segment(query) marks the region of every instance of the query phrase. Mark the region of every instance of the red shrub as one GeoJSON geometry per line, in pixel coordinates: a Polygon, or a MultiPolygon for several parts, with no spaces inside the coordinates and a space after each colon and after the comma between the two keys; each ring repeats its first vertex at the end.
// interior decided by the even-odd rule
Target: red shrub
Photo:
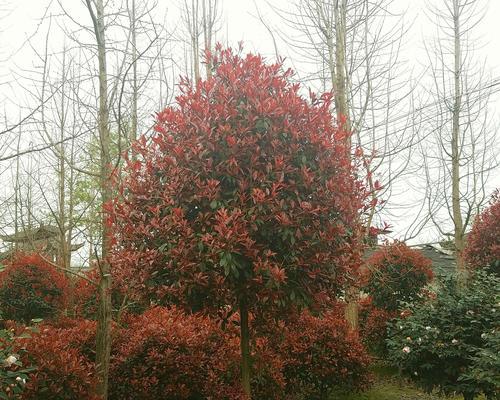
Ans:
{"type": "MultiPolygon", "coordinates": [[[[201,399],[244,399],[239,385],[240,363],[238,329],[231,323],[222,331],[214,321],[202,315],[187,315],[177,309],[156,307],[137,317],[129,316],[129,324],[122,333],[112,361],[111,380],[111,399],[160,399],[164,400],[201,399]]],[[[350,335],[342,316],[337,313],[329,313],[320,318],[304,313],[278,325],[268,331],[268,337],[255,339],[252,348],[252,394],[255,399],[279,400],[290,399],[299,393],[311,399],[332,388],[359,389],[368,383],[367,367],[369,359],[360,342],[350,335]]],[[[238,321],[237,315],[231,322],[238,321]]]]}
{"type": "Polygon", "coordinates": [[[238,338],[226,335],[217,325],[206,317],[198,315],[187,315],[175,308],[169,309],[157,307],[149,310],[142,315],[137,317],[122,336],[123,340],[118,344],[112,364],[111,375],[112,384],[110,398],[119,400],[134,399],[159,399],[168,400],[204,398],[211,399],[242,399],[238,383],[239,377],[238,338]]]}
{"type": "MultiPolygon", "coordinates": [[[[180,310],[156,307],[139,316],[128,315],[126,319],[127,327],[115,328],[110,383],[110,399],[122,400],[133,399],[156,399],[167,400],[198,399],[229,400],[244,399],[239,382],[240,362],[238,328],[232,323],[238,323],[238,316],[233,317],[224,331],[213,320],[201,315],[187,315],[180,310]]],[[[310,400],[334,387],[357,389],[366,385],[368,359],[360,343],[350,335],[341,314],[332,312],[320,318],[304,313],[276,326],[267,338],[255,338],[252,348],[253,371],[252,380],[252,393],[255,399],[279,400],[290,399],[300,393],[310,400]]],[[[37,370],[30,374],[21,400],[44,400],[95,399],[94,388],[95,379],[94,368],[95,322],[62,318],[51,324],[40,324],[38,333],[17,343],[18,347],[27,349],[21,360],[25,366],[36,366],[37,370]]]]}
{"type": "Polygon", "coordinates": [[[64,274],[38,254],[17,254],[11,261],[6,264],[6,268],[0,274],[0,302],[3,318],[29,323],[30,319],[39,318],[50,319],[58,314],[67,304],[69,280],[64,274]]]}
{"type": "Polygon", "coordinates": [[[72,294],[73,303],[72,301],[73,313],[76,316],[91,319],[95,318],[97,311],[97,286],[92,283],[98,281],[98,270],[92,270],[84,273],[84,275],[87,279],[75,277],[72,294]]]}
{"type": "MultiPolygon", "coordinates": [[[[74,282],[72,293],[72,315],[78,318],[95,319],[97,315],[98,304],[97,299],[97,288],[96,284],[99,280],[99,270],[93,269],[84,273],[84,277],[77,277],[74,282]]],[[[113,307],[122,318],[125,313],[130,312],[138,314],[142,312],[147,308],[144,302],[137,301],[137,297],[130,297],[130,291],[126,291],[126,285],[114,285],[111,294],[113,307]]]]}
{"type": "Polygon", "coordinates": [[[283,341],[278,346],[280,354],[283,358],[284,367],[283,371],[286,382],[286,399],[292,398],[323,399],[334,389],[361,390],[369,383],[368,367],[370,359],[362,345],[357,338],[350,334],[348,327],[343,317],[334,312],[318,317],[313,316],[307,312],[304,312],[294,319],[290,320],[284,330],[283,341]]]}
{"type": "Polygon", "coordinates": [[[497,190],[493,196],[489,206],[480,214],[475,219],[472,229],[467,238],[467,244],[465,252],[465,258],[467,263],[474,268],[481,268],[485,267],[496,274],[500,276],[500,192],[497,190]]]}
{"type": "Polygon", "coordinates": [[[36,371],[30,374],[23,392],[20,398],[24,400],[93,400],[98,398],[95,394],[94,389],[95,381],[93,361],[93,351],[95,340],[95,322],[80,320],[71,320],[65,319],[65,323],[72,326],[65,328],[60,328],[45,324],[40,325],[39,332],[19,341],[18,346],[25,348],[27,353],[22,360],[24,365],[36,367],[36,371]]]}
{"type": "Polygon", "coordinates": [[[411,249],[403,243],[399,242],[394,243],[383,246],[372,254],[372,256],[367,260],[368,270],[366,277],[366,285],[363,290],[371,296],[374,306],[389,312],[395,312],[399,307],[401,302],[410,302],[416,299],[424,286],[432,280],[433,276],[431,268],[431,261],[423,256],[418,250],[411,249]]]}
{"type": "Polygon", "coordinates": [[[400,315],[395,311],[388,311],[374,306],[370,297],[368,297],[360,301],[359,314],[360,337],[369,350],[376,354],[384,354],[386,349],[385,342],[387,335],[387,323],[392,319],[400,315]]]}

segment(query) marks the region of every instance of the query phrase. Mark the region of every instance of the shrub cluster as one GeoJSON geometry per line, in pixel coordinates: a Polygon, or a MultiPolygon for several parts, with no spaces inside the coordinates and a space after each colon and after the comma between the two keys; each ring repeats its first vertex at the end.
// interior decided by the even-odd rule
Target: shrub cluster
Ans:
{"type": "Polygon", "coordinates": [[[453,279],[445,281],[436,298],[422,303],[416,303],[410,306],[411,315],[395,321],[390,327],[390,332],[388,341],[389,355],[393,363],[401,367],[408,376],[427,391],[437,389],[446,395],[455,392],[462,393],[467,400],[483,392],[492,398],[499,389],[499,370],[500,356],[498,352],[498,328],[500,300],[500,279],[483,271],[476,273],[465,288],[453,279]]]}
{"type": "Polygon", "coordinates": [[[170,309],[157,307],[150,310],[132,320],[122,341],[117,346],[111,372],[111,399],[191,399],[216,398],[237,399],[241,396],[237,382],[239,378],[238,369],[238,342],[231,341],[209,318],[198,315],[186,315],[174,308],[170,309]]]}
{"type": "MultiPolygon", "coordinates": [[[[201,399],[235,400],[243,398],[240,381],[240,358],[238,328],[231,323],[223,329],[216,321],[200,314],[188,315],[176,308],[155,307],[140,315],[127,315],[122,327],[115,326],[110,381],[110,399],[160,399],[164,400],[201,399]]],[[[320,318],[304,313],[292,317],[285,323],[281,322],[274,327],[271,337],[255,339],[252,348],[252,389],[254,398],[274,400],[293,399],[321,399],[333,389],[342,388],[352,390],[362,389],[369,381],[367,372],[368,358],[357,339],[349,335],[347,327],[339,314],[332,312],[320,318]]],[[[24,365],[37,367],[29,376],[20,398],[24,400],[45,399],[63,400],[76,399],[95,399],[94,349],[95,337],[95,321],[62,319],[53,324],[45,323],[39,325],[39,332],[17,341],[17,348],[26,351],[20,359],[24,365]]]]}
{"type": "Polygon", "coordinates": [[[94,366],[95,328],[95,323],[90,321],[65,319],[56,326],[41,324],[38,329],[38,333],[33,334],[18,341],[16,346],[20,349],[24,349],[25,353],[21,359],[24,364],[31,367],[35,370],[29,375],[20,398],[24,400],[97,400],[98,398],[95,394],[95,377],[93,373],[94,366]],[[65,328],[60,328],[59,325],[65,325],[65,328]]]}
{"type": "MultiPolygon", "coordinates": [[[[112,368],[112,383],[111,398],[122,399],[134,398],[131,393],[143,399],[239,399],[244,397],[240,389],[240,359],[238,330],[230,324],[224,331],[213,320],[201,315],[187,315],[177,309],[156,307],[139,316],[132,317],[126,332],[120,335],[123,340],[117,346],[112,368]]],[[[252,388],[254,397],[260,399],[321,399],[333,389],[338,388],[357,390],[364,388],[369,382],[368,357],[359,341],[348,333],[348,328],[338,313],[328,313],[320,318],[304,312],[276,325],[269,338],[257,338],[252,348],[252,388]]]]}
{"type": "Polygon", "coordinates": [[[41,318],[49,319],[58,315],[66,307],[68,296],[68,278],[38,254],[17,254],[7,263],[5,268],[0,274],[0,303],[3,319],[23,322],[27,323],[33,319],[41,318]]]}

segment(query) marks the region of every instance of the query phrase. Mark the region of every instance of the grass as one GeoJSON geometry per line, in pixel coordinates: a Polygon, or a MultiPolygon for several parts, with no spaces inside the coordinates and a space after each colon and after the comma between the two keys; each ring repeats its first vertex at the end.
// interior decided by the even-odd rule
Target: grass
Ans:
{"type": "MultiPolygon", "coordinates": [[[[331,396],[331,400],[441,400],[445,399],[450,400],[463,400],[462,396],[449,397],[444,398],[434,394],[426,394],[409,383],[402,379],[398,378],[395,370],[387,367],[379,365],[373,368],[375,379],[374,385],[368,390],[362,393],[334,394],[331,396]]],[[[485,400],[482,396],[476,400],[485,400]]]]}
{"type": "MultiPolygon", "coordinates": [[[[413,387],[404,383],[400,385],[394,382],[386,381],[387,382],[380,381],[382,382],[376,382],[370,390],[362,393],[354,393],[342,395],[336,395],[332,396],[332,400],[431,400],[440,399],[440,397],[433,395],[428,395],[413,387]]],[[[461,399],[461,397],[457,397],[452,400],[461,399]]]]}

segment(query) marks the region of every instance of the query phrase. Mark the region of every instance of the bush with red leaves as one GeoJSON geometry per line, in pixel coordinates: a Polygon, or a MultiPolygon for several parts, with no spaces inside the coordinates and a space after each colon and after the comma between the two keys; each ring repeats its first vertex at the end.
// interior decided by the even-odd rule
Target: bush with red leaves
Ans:
{"type": "Polygon", "coordinates": [[[0,274],[0,306],[3,318],[27,323],[36,318],[49,319],[58,315],[67,306],[69,279],[39,254],[17,254],[7,263],[5,268],[0,274]]]}
{"type": "MultiPolygon", "coordinates": [[[[98,289],[96,284],[100,279],[98,269],[94,269],[84,272],[84,276],[75,278],[71,294],[72,298],[71,307],[71,315],[77,318],[92,319],[96,319],[98,307],[97,295],[98,289]]],[[[117,311],[115,320],[118,322],[121,317],[126,313],[133,313],[138,314],[144,311],[147,307],[145,303],[137,301],[133,298],[129,297],[129,293],[117,287],[113,287],[111,293],[113,309],[117,311]]]]}
{"type": "Polygon", "coordinates": [[[98,271],[94,269],[83,273],[85,278],[75,277],[71,295],[72,297],[72,313],[77,317],[89,319],[95,319],[97,312],[97,287],[94,282],[98,282],[98,271]]]}
{"type": "Polygon", "coordinates": [[[55,327],[48,324],[40,324],[38,333],[31,333],[30,337],[19,340],[17,346],[26,350],[22,359],[23,365],[36,367],[35,371],[29,375],[20,399],[25,400],[97,400],[98,398],[95,394],[95,381],[93,359],[93,350],[95,343],[95,323],[91,321],[64,319],[64,324],[69,327],[63,328],[55,327]]]}
{"type": "Polygon", "coordinates": [[[369,294],[375,307],[388,311],[389,313],[397,311],[402,303],[411,302],[417,299],[420,292],[433,278],[433,273],[431,269],[432,262],[423,256],[419,251],[409,248],[406,244],[399,242],[394,243],[383,246],[373,253],[371,257],[367,260],[368,270],[366,277],[366,286],[362,289],[369,294]]]}
{"type": "MultiPolygon", "coordinates": [[[[205,316],[195,314],[189,315],[175,308],[156,307],[147,311],[142,315],[128,315],[122,328],[115,327],[110,382],[110,400],[140,399],[183,400],[202,399],[233,400],[245,398],[240,387],[240,361],[238,328],[231,322],[224,331],[216,322],[205,316]]],[[[367,366],[368,358],[358,340],[351,336],[340,312],[331,312],[320,318],[304,313],[279,323],[268,338],[255,339],[252,348],[252,393],[255,399],[279,400],[301,398],[314,399],[337,388],[353,390],[363,388],[368,382],[367,366]]],[[[46,323],[39,325],[39,332],[18,341],[16,347],[24,349],[21,362],[27,367],[36,366],[36,371],[29,374],[21,400],[46,400],[95,399],[94,349],[96,324],[92,321],[63,318],[51,324],[46,323]]],[[[237,316],[231,321],[238,322],[237,316]]]]}
{"type": "Polygon", "coordinates": [[[132,320],[116,349],[116,355],[112,360],[110,398],[118,400],[137,399],[165,399],[163,400],[208,398],[219,399],[238,399],[241,394],[238,385],[234,385],[235,379],[238,383],[238,340],[230,341],[216,325],[206,317],[195,315],[187,315],[175,308],[169,309],[157,307],[149,310],[132,320]],[[227,366],[233,363],[235,368],[231,374],[227,366]]]}
{"type": "Polygon", "coordinates": [[[374,306],[370,297],[368,297],[360,301],[359,314],[360,337],[367,348],[373,353],[378,355],[382,355],[386,353],[386,348],[385,341],[387,337],[387,323],[400,314],[396,311],[388,311],[374,306]]]}
{"type": "Polygon", "coordinates": [[[465,252],[465,259],[469,266],[473,268],[486,268],[493,273],[500,277],[500,191],[497,190],[492,197],[490,204],[483,212],[476,217],[472,229],[467,238],[467,244],[465,252]]]}
{"type": "Polygon", "coordinates": [[[370,375],[368,369],[370,359],[361,343],[355,336],[351,334],[344,318],[336,312],[327,313],[320,317],[316,317],[307,312],[303,312],[298,317],[290,320],[284,328],[284,337],[278,348],[284,364],[283,372],[286,383],[286,399],[327,399],[333,390],[360,390],[366,387],[370,381],[370,375]]]}
{"type": "MultiPolygon", "coordinates": [[[[129,325],[120,336],[112,362],[110,399],[158,399],[167,400],[202,399],[244,399],[239,383],[240,360],[238,331],[231,325],[224,331],[213,320],[201,315],[188,315],[176,308],[156,307],[139,316],[129,316],[129,325]]],[[[365,388],[369,381],[368,366],[369,358],[359,340],[349,334],[348,328],[340,313],[328,313],[320,318],[304,312],[276,326],[268,338],[255,339],[252,354],[252,397],[259,399],[280,400],[304,397],[313,400],[337,388],[353,390],[365,388]]]]}

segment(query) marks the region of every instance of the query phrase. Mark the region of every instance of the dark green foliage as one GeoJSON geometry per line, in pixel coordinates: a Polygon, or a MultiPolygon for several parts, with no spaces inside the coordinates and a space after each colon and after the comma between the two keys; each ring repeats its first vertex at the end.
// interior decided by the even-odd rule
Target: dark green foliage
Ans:
{"type": "Polygon", "coordinates": [[[14,343],[16,338],[12,330],[0,329],[0,399],[7,399],[14,398],[22,392],[28,378],[28,373],[34,370],[34,368],[25,368],[20,360],[21,356],[26,352],[22,350],[23,354],[19,354],[21,351],[15,349],[14,343]]]}
{"type": "Polygon", "coordinates": [[[494,368],[499,362],[498,340],[500,295],[500,279],[483,271],[478,271],[471,279],[465,287],[452,279],[445,281],[436,298],[423,303],[415,303],[409,307],[411,315],[403,319],[399,319],[390,325],[388,343],[389,355],[392,362],[401,367],[403,372],[427,391],[436,389],[443,394],[462,393],[466,399],[482,393],[492,396],[496,389],[494,368]]]}

